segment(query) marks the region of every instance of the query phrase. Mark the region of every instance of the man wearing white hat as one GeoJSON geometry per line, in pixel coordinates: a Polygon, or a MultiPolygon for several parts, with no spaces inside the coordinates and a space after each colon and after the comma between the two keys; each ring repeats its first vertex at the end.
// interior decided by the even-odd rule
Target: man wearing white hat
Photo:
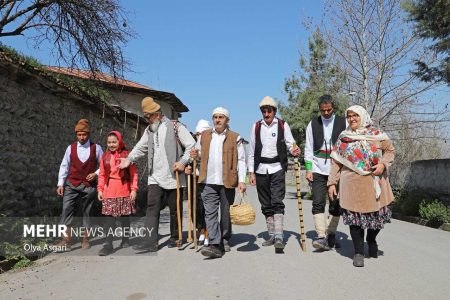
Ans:
{"type": "MultiPolygon", "coordinates": [[[[176,188],[177,184],[176,180],[175,171],[183,172],[186,166],[189,162],[189,151],[196,144],[186,127],[185,127],[171,121],[162,114],[159,104],[154,101],[151,97],[147,97],[142,100],[142,109],[145,117],[149,124],[140,140],[131,151],[126,159],[121,159],[120,169],[128,167],[132,163],[136,163],[141,157],[148,156],[148,197],[145,224],[148,230],[152,230],[150,235],[144,244],[135,246],[135,250],[156,252],[158,248],[158,230],[159,226],[160,210],[163,200],[166,199],[169,205],[170,217],[170,235],[168,247],[175,247],[178,236],[177,209],[176,204],[176,188]]],[[[180,176],[180,187],[186,187],[185,176],[180,176]]]]}
{"type": "Polygon", "coordinates": [[[195,159],[200,157],[200,166],[199,183],[203,183],[202,197],[204,205],[206,226],[209,234],[209,245],[203,247],[201,253],[205,256],[212,258],[221,258],[225,252],[230,250],[228,241],[231,236],[231,227],[229,207],[234,201],[235,189],[237,186],[241,192],[245,192],[246,188],[245,181],[246,170],[245,157],[245,152],[241,137],[236,133],[230,130],[228,125],[230,118],[229,112],[225,108],[219,107],[213,110],[212,117],[215,128],[205,130],[198,141],[196,148],[191,151],[191,156],[195,159]],[[220,208],[220,223],[217,217],[220,208]]]}
{"type": "Polygon", "coordinates": [[[269,239],[263,242],[263,246],[270,246],[274,245],[277,251],[284,249],[283,232],[284,210],[285,206],[283,202],[285,195],[285,174],[288,165],[287,152],[288,148],[293,157],[300,155],[300,149],[294,145],[295,141],[292,135],[289,125],[284,121],[275,117],[277,110],[277,103],[270,97],[266,95],[259,104],[263,119],[255,123],[252,127],[249,154],[249,163],[250,183],[257,186],[258,197],[261,204],[262,213],[265,215],[269,235],[269,239]]]}

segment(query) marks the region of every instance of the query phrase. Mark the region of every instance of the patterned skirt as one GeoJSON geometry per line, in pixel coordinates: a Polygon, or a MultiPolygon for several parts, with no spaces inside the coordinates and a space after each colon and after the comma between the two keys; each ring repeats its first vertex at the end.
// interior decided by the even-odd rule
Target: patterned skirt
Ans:
{"type": "Polygon", "coordinates": [[[105,215],[109,215],[115,217],[123,216],[124,215],[128,215],[136,213],[136,210],[134,205],[134,201],[131,201],[130,197],[121,197],[117,198],[107,198],[102,201],[102,214],[105,215]]]}
{"type": "Polygon", "coordinates": [[[343,221],[344,225],[353,225],[358,226],[364,229],[380,229],[384,228],[384,224],[389,223],[392,216],[391,204],[381,208],[379,211],[367,213],[363,213],[355,212],[343,209],[342,211],[343,221]]]}

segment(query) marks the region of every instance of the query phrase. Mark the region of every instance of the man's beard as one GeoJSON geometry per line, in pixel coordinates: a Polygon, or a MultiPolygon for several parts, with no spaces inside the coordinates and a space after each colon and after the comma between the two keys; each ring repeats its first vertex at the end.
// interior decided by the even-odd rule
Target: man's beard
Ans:
{"type": "Polygon", "coordinates": [[[151,124],[150,125],[150,131],[154,133],[157,131],[161,122],[158,120],[156,121],[155,121],[151,124]]]}

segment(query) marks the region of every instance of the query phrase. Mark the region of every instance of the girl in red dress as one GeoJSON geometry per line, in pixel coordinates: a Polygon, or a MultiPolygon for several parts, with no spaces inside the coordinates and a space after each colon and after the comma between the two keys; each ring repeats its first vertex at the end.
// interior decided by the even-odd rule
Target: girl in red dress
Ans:
{"type": "Polygon", "coordinates": [[[117,167],[120,163],[120,158],[126,158],[129,152],[125,148],[121,133],[117,131],[111,131],[107,137],[107,146],[108,150],[104,153],[100,162],[100,171],[98,181],[98,198],[102,203],[102,214],[106,216],[104,231],[106,238],[106,242],[103,247],[99,252],[99,256],[105,256],[113,253],[113,239],[116,234],[115,226],[116,218],[120,217],[122,228],[122,241],[120,245],[121,248],[129,247],[129,239],[124,232],[124,228],[130,228],[130,215],[136,212],[135,207],[135,203],[138,186],[138,176],[135,165],[131,165],[126,169],[121,170],[117,167]]]}

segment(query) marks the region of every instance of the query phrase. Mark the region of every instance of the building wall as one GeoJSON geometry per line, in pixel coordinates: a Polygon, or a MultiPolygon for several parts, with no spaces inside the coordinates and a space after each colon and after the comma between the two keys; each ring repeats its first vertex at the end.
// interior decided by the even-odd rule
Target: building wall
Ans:
{"type": "MultiPolygon", "coordinates": [[[[137,123],[129,118],[126,124],[117,114],[107,110],[103,119],[103,104],[88,102],[62,88],[46,79],[10,64],[0,61],[0,139],[2,146],[0,153],[0,214],[8,216],[27,216],[58,215],[62,206],[62,199],[56,195],[57,178],[60,164],[67,146],[76,140],[74,126],[79,119],[84,118],[89,119],[92,127],[91,139],[105,149],[107,133],[112,130],[118,130],[123,133],[125,142],[130,149],[139,139],[146,124],[141,123],[136,135],[137,123]]],[[[140,190],[145,194],[147,176],[143,172],[147,160],[143,159],[139,164],[140,190]]]]}
{"type": "Polygon", "coordinates": [[[395,174],[392,174],[391,182],[394,187],[400,188],[404,187],[410,195],[418,195],[424,198],[437,198],[442,200],[448,205],[450,205],[450,159],[438,159],[436,160],[422,160],[413,162],[408,166],[397,167],[395,174]]]}

